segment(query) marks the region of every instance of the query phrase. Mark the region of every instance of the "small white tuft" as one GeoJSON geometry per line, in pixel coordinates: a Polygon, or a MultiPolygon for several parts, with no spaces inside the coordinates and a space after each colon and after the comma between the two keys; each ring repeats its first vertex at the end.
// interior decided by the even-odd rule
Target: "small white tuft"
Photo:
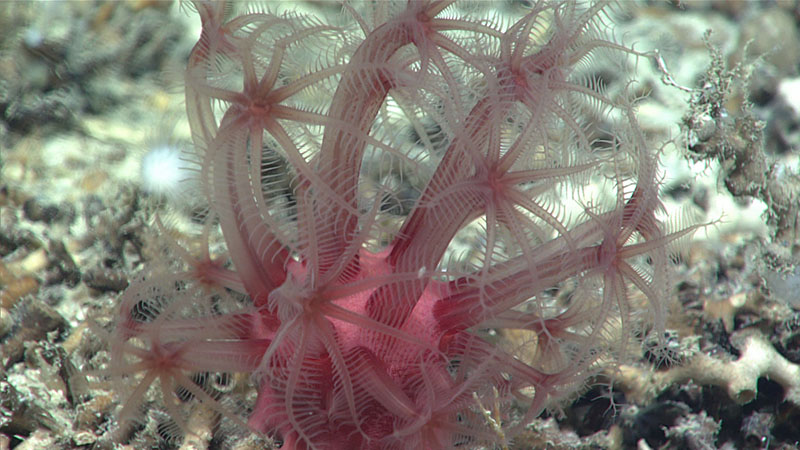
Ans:
{"type": "Polygon", "coordinates": [[[181,159],[181,150],[173,146],[159,146],[151,149],[142,159],[140,172],[142,188],[146,193],[164,198],[169,201],[177,200],[183,196],[187,187],[182,181],[189,175],[186,171],[187,165],[185,161],[181,159]]]}

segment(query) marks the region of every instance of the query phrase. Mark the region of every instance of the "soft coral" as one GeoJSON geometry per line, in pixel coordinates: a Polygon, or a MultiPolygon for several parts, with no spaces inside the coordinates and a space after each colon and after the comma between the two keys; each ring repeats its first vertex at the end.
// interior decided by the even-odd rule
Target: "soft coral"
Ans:
{"type": "MultiPolygon", "coordinates": [[[[220,225],[235,272],[211,265],[212,278],[198,279],[196,269],[167,278],[147,322],[131,325],[132,305],[147,304],[158,277],[134,286],[125,294],[116,336],[116,352],[142,354],[128,342],[148,342],[145,381],[161,378],[163,390],[186,383],[182,370],[251,372],[259,394],[248,424],[256,431],[277,434],[289,448],[439,448],[496,443],[499,436],[484,424],[475,397],[505,406],[521,401],[527,404],[526,414],[508,422],[510,435],[538,415],[548,403],[581,385],[602,352],[617,347],[642,328],[632,320],[641,306],[632,300],[631,291],[644,293],[658,331],[663,325],[668,242],[676,237],[661,231],[654,156],[637,126],[629,101],[609,99],[596,82],[580,76],[576,69],[600,49],[629,51],[602,35],[610,4],[540,1],[509,26],[458,13],[450,1],[410,1],[404,6],[379,4],[370,16],[354,14],[359,30],[331,26],[309,18],[255,11],[225,21],[224,3],[196,1],[204,31],[188,62],[186,97],[204,195],[220,225]],[[608,207],[588,206],[580,219],[567,220],[558,209],[557,191],[579,192],[591,176],[605,172],[616,201],[608,207]],[[385,173],[396,170],[424,180],[416,205],[397,229],[382,201],[396,192],[385,173]],[[427,137],[410,144],[399,130],[401,115],[421,135],[430,119],[442,127],[444,154],[427,137]],[[509,353],[487,330],[521,331],[530,336],[532,351],[509,353]],[[606,147],[591,134],[601,132],[597,117],[619,113],[628,124],[606,147]],[[463,233],[477,233],[482,243],[476,254],[452,263],[449,252],[463,233]],[[236,291],[246,299],[239,309],[202,308],[236,291]],[[568,283],[576,287],[567,302],[558,301],[547,292],[568,283]],[[215,294],[184,287],[213,282],[216,275],[225,285],[215,294]],[[162,363],[163,348],[176,356],[169,365],[162,363]],[[303,59],[306,51],[322,52],[316,62],[303,59]],[[285,166],[287,183],[276,181],[285,166]]],[[[214,400],[193,388],[200,400],[214,400]]]]}

